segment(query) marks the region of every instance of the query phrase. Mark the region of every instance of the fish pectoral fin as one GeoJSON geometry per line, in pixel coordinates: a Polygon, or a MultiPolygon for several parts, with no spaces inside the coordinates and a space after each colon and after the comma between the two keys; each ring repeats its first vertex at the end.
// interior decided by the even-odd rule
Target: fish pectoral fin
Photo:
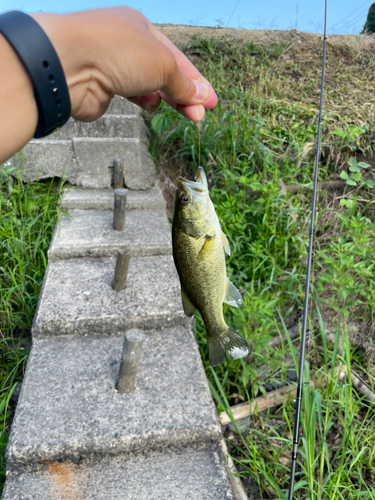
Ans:
{"type": "Polygon", "coordinates": [[[196,310],[195,306],[192,304],[186,293],[183,288],[182,286],[181,289],[181,293],[182,301],[184,312],[186,316],[191,317],[193,316],[196,310]]]}
{"type": "Polygon", "coordinates": [[[206,234],[205,238],[205,242],[202,247],[198,254],[198,259],[204,258],[214,247],[215,241],[215,237],[214,233],[213,235],[206,234]]]}
{"type": "Polygon", "coordinates": [[[239,291],[227,277],[227,287],[224,302],[235,307],[237,307],[242,304],[242,299],[241,295],[239,291]]]}
{"type": "Polygon", "coordinates": [[[227,238],[225,234],[221,231],[221,237],[224,249],[228,256],[230,256],[230,252],[231,254],[229,243],[227,238]]]}

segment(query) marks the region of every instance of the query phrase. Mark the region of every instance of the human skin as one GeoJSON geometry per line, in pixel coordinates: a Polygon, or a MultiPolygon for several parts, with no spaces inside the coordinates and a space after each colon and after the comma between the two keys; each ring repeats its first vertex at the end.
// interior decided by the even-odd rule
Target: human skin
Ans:
{"type": "MultiPolygon", "coordinates": [[[[213,108],[217,102],[217,97],[212,87],[187,58],[141,13],[128,7],[114,7],[63,14],[37,13],[31,15],[41,26],[53,44],[64,70],[71,100],[71,117],[86,122],[94,121],[104,113],[114,95],[120,95],[149,111],[156,111],[162,99],[192,121],[199,121],[204,118],[205,110],[213,108]]],[[[23,147],[33,136],[37,125],[38,113],[31,80],[21,61],[7,40],[0,33],[0,164],[9,158],[23,147]]]]}

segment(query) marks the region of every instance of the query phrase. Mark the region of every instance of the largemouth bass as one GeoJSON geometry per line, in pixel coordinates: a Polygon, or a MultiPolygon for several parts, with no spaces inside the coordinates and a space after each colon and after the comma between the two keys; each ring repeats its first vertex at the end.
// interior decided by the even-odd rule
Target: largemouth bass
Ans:
{"type": "Polygon", "coordinates": [[[203,168],[198,166],[196,180],[192,181],[180,177],[176,193],[174,214],[172,228],[173,257],[180,278],[182,302],[185,314],[191,318],[198,309],[205,324],[210,365],[214,367],[222,363],[226,357],[226,353],[235,358],[240,358],[248,354],[249,350],[247,342],[238,334],[226,324],[223,315],[223,302],[236,307],[243,302],[240,293],[227,277],[226,273],[224,249],[229,256],[230,250],[228,241],[221,229],[220,223],[209,195],[207,181],[203,168]]]}

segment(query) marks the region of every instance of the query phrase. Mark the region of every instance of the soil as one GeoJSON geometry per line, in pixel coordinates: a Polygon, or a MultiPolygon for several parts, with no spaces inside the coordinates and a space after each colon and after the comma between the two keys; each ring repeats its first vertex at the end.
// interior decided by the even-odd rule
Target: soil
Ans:
{"type": "MultiPolygon", "coordinates": [[[[304,51],[318,47],[321,49],[323,35],[295,30],[253,30],[229,28],[206,27],[185,25],[161,24],[154,25],[179,48],[184,47],[195,37],[220,37],[240,43],[252,41],[258,45],[269,45],[273,42],[282,43],[290,43],[297,44],[297,48],[304,51]]],[[[350,35],[327,35],[327,44],[336,48],[339,52],[344,46],[371,52],[375,51],[375,37],[370,35],[362,35],[358,36],[350,35]]]]}

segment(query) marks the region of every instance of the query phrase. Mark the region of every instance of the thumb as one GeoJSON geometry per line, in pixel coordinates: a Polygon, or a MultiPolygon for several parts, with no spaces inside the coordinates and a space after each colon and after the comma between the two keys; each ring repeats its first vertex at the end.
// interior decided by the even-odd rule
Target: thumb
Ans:
{"type": "MultiPolygon", "coordinates": [[[[170,51],[170,60],[164,65],[165,71],[164,84],[160,90],[170,99],[178,104],[189,105],[205,104],[206,102],[216,100],[216,95],[210,84],[200,75],[199,75],[197,79],[191,79],[181,71],[172,53],[170,51]]],[[[210,105],[209,107],[214,107],[210,105]]]]}

